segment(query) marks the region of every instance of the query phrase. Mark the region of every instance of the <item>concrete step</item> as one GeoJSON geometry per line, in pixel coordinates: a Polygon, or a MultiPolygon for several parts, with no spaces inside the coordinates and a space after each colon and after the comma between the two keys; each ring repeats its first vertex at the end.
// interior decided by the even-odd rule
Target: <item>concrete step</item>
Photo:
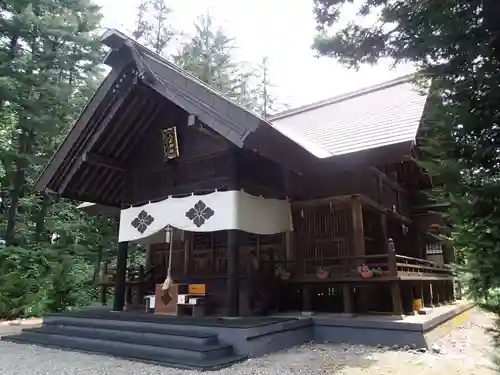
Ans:
{"type": "Polygon", "coordinates": [[[221,357],[214,357],[206,356],[204,352],[194,351],[190,351],[183,349],[176,349],[159,346],[144,345],[108,340],[92,338],[71,336],[67,336],[63,334],[54,334],[41,331],[31,330],[25,330],[21,334],[12,336],[3,337],[2,340],[18,343],[26,343],[52,347],[56,347],[100,354],[106,354],[124,358],[144,361],[167,366],[186,369],[209,370],[215,370],[226,367],[244,359],[244,357],[236,355],[231,352],[221,357]]]}
{"type": "Polygon", "coordinates": [[[88,327],[96,327],[121,330],[146,332],[153,333],[164,333],[170,335],[178,335],[197,338],[206,337],[216,337],[215,333],[208,333],[200,329],[196,326],[178,324],[160,321],[144,321],[138,320],[133,317],[127,320],[121,315],[119,319],[109,318],[98,318],[74,316],[69,314],[66,316],[62,315],[58,316],[48,316],[43,318],[43,324],[51,324],[75,326],[88,327]]]}
{"type": "Polygon", "coordinates": [[[78,327],[50,324],[52,325],[45,325],[40,328],[29,329],[29,332],[33,332],[39,334],[49,334],[85,338],[127,343],[139,345],[165,348],[165,353],[170,353],[175,356],[181,356],[193,358],[220,358],[232,354],[232,347],[225,345],[220,345],[216,337],[202,338],[186,337],[178,334],[173,335],[139,332],[91,327],[78,327]]]}
{"type": "Polygon", "coordinates": [[[72,328],[74,330],[90,330],[105,330],[107,334],[135,336],[140,333],[145,338],[149,338],[153,339],[158,338],[172,343],[175,345],[192,346],[203,345],[213,345],[218,343],[217,335],[212,333],[203,333],[194,331],[190,329],[172,329],[161,324],[156,324],[137,322],[129,322],[106,320],[87,319],[79,318],[67,318],[58,320],[44,321],[42,328],[56,327],[60,329],[72,328]]]}

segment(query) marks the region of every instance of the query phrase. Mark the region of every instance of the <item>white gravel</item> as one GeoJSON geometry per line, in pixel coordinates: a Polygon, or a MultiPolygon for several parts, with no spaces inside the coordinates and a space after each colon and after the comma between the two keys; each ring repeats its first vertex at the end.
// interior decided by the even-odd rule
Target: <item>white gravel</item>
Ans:
{"type": "MultiPolygon", "coordinates": [[[[312,374],[359,375],[363,374],[384,375],[471,375],[492,375],[497,373],[494,369],[492,357],[493,351],[489,335],[485,333],[485,328],[491,326],[492,316],[474,309],[469,321],[438,342],[435,349],[441,354],[421,353],[415,350],[398,351],[347,345],[337,345],[311,344],[256,359],[252,359],[224,370],[207,373],[214,375],[271,375],[312,374]]],[[[154,375],[158,374],[171,375],[192,375],[200,372],[179,370],[149,365],[101,356],[0,342],[0,375],[7,375],[125,375],[154,375]]]]}

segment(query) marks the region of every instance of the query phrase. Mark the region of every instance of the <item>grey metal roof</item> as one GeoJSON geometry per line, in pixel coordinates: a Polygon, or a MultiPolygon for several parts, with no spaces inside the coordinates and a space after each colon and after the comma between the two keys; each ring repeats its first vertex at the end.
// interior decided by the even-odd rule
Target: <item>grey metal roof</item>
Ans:
{"type": "Polygon", "coordinates": [[[273,127],[296,142],[319,158],[323,158],[407,142],[414,142],[423,113],[427,97],[427,92],[417,89],[413,82],[414,76],[409,75],[379,85],[298,108],[286,111],[270,118],[273,127]]]}

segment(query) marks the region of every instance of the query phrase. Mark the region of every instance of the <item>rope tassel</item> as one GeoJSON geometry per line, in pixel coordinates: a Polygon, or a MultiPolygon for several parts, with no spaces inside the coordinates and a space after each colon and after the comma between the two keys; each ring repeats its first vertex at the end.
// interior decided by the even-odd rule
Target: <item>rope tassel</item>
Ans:
{"type": "Polygon", "coordinates": [[[167,275],[165,280],[161,288],[163,292],[167,292],[169,289],[173,281],[171,277],[172,258],[173,246],[173,228],[169,225],[166,230],[166,234],[169,240],[169,255],[167,271],[167,275]]]}

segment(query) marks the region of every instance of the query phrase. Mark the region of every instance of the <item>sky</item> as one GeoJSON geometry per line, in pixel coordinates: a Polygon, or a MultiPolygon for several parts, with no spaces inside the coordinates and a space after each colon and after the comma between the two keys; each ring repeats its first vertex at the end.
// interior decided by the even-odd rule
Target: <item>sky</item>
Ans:
{"type": "MultiPolygon", "coordinates": [[[[252,64],[258,64],[264,55],[268,57],[270,77],[276,87],[275,92],[280,101],[294,107],[310,103],[386,81],[413,72],[413,67],[403,64],[391,70],[389,60],[374,66],[364,66],[358,71],[347,69],[330,57],[317,58],[311,48],[316,26],[313,15],[313,0],[254,0],[250,1],[224,0],[170,0],[172,12],[170,19],[175,30],[191,34],[196,17],[208,11],[229,37],[234,38],[238,49],[235,56],[238,60],[252,64]]],[[[105,28],[115,28],[127,34],[133,27],[138,0],[95,0],[101,5],[104,18],[103,23],[105,28]]],[[[355,14],[349,14],[341,20],[345,22],[352,18],[355,14]]]]}

